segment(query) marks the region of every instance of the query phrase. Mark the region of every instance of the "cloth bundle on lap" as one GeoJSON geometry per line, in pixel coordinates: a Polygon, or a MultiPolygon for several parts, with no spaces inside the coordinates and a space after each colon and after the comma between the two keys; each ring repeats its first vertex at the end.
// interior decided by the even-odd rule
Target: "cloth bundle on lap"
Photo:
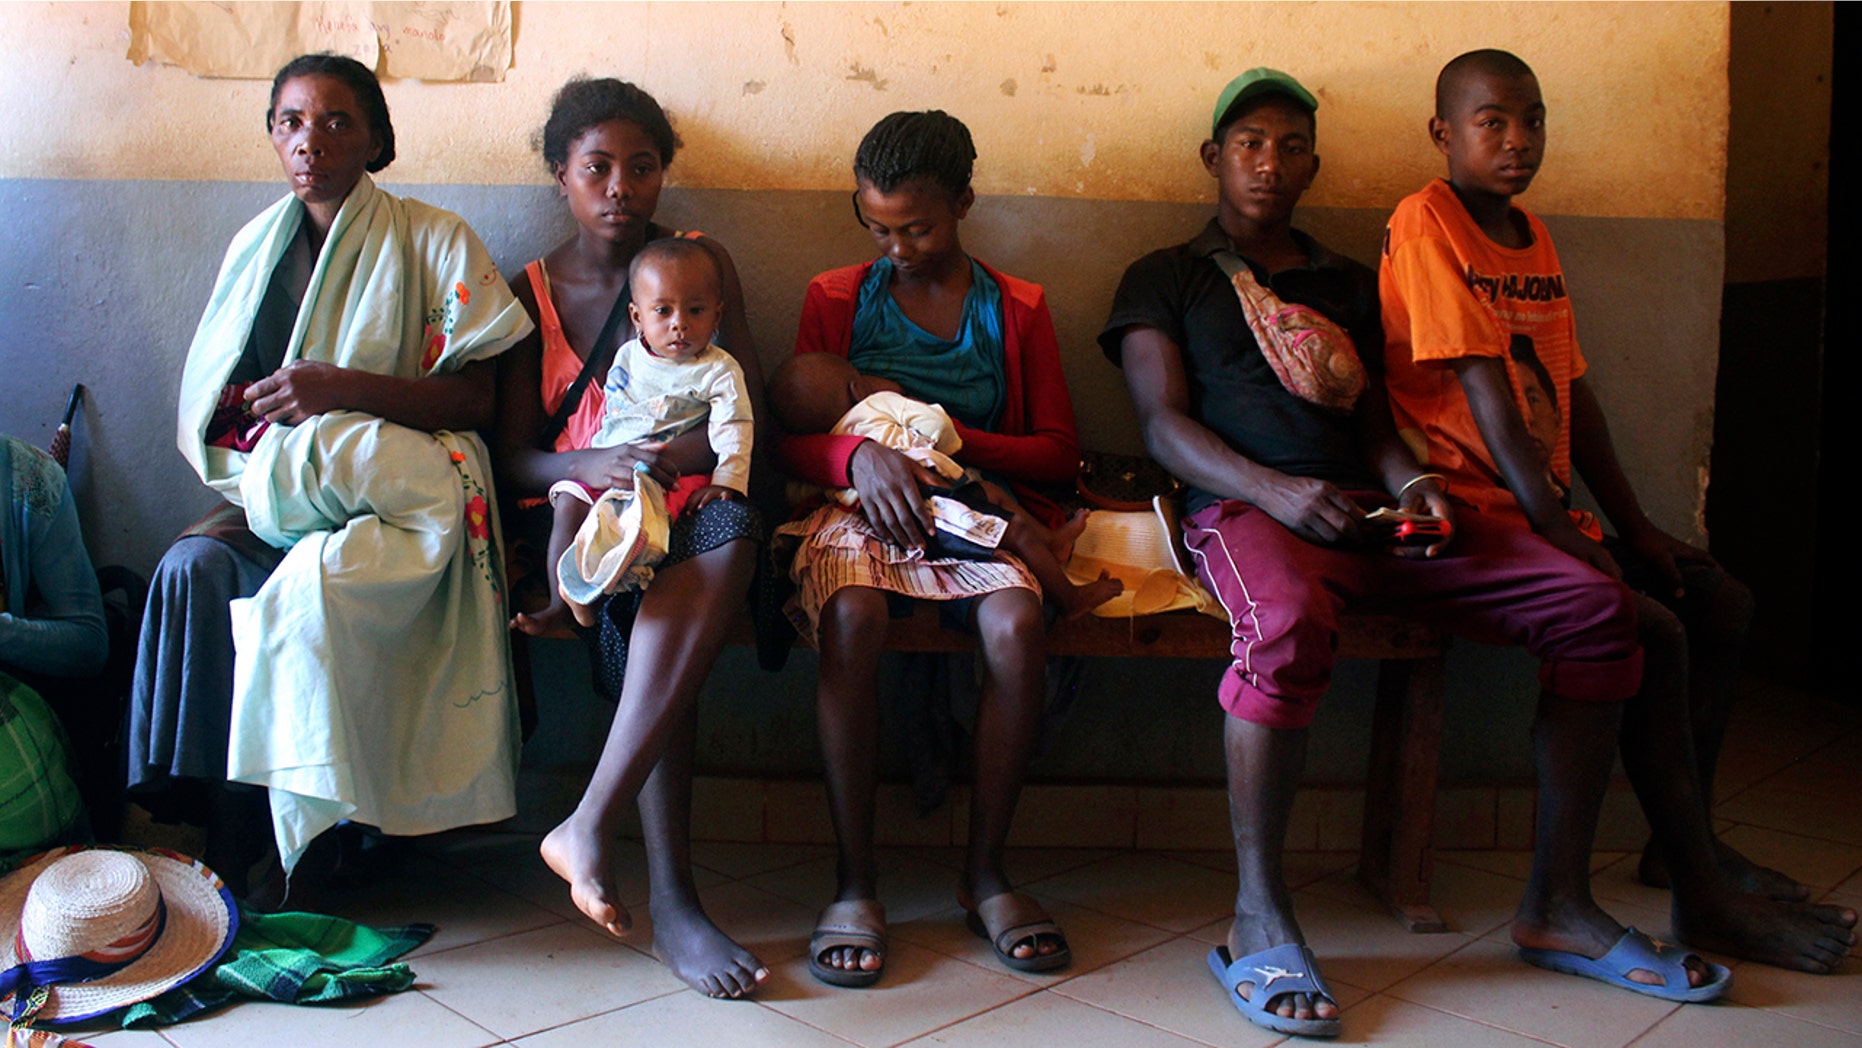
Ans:
{"type": "MultiPolygon", "coordinates": [[[[501,566],[493,534],[489,456],[476,434],[418,431],[345,410],[267,429],[249,453],[207,444],[206,430],[230,373],[241,358],[273,270],[303,222],[303,205],[290,196],[257,217],[234,239],[191,349],[182,381],[178,445],[206,484],[245,509],[252,532],[289,553],[256,596],[234,604],[235,680],[227,777],[270,788],[275,836],[288,869],[317,834],[350,817],[393,834],[417,834],[508,817],[514,810],[516,711],[512,701],[501,566]]],[[[447,372],[498,354],[531,329],[478,240],[456,215],[380,192],[365,175],[342,206],[316,262],[285,356],[406,379],[447,372]]]]}
{"type": "MultiPolygon", "coordinates": [[[[902,453],[955,485],[951,488],[927,493],[935,528],[928,538],[930,554],[968,559],[991,559],[1002,541],[1010,514],[992,503],[979,482],[950,456],[962,448],[962,439],[945,409],[886,390],[867,396],[846,413],[829,432],[836,435],[865,437],[902,453]]],[[[848,508],[858,507],[858,495],[851,487],[831,491],[833,499],[848,508]]]]}
{"type": "MultiPolygon", "coordinates": [[[[962,448],[962,440],[953,421],[943,407],[887,391],[872,394],[859,401],[836,422],[830,432],[835,435],[864,437],[903,454],[949,481],[956,481],[964,476],[964,469],[950,457],[962,448]]],[[[851,487],[832,491],[832,497],[842,505],[851,507],[857,504],[858,496],[851,487]]]]}

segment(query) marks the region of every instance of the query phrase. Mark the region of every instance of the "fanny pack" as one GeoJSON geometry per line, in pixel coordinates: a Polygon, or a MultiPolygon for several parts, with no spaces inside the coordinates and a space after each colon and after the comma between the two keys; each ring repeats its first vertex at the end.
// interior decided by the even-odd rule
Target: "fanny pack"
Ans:
{"type": "Polygon", "coordinates": [[[1233,251],[1219,250],[1210,256],[1230,279],[1262,353],[1285,389],[1298,398],[1333,412],[1347,415],[1366,386],[1366,374],[1350,337],[1335,323],[1313,308],[1285,302],[1258,281],[1247,263],[1233,251]]]}

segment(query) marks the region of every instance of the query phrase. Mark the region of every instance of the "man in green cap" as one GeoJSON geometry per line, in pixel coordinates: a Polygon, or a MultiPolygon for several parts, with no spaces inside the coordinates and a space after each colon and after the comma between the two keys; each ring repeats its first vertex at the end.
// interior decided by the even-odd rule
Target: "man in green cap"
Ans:
{"type": "Polygon", "coordinates": [[[1151,454],[1189,486],[1185,537],[1204,585],[1225,605],[1234,626],[1234,664],[1217,689],[1224,711],[1231,815],[1240,883],[1228,942],[1211,953],[1211,966],[1235,1005],[1250,1021],[1282,1033],[1329,1037],[1339,1032],[1338,1008],[1297,925],[1281,865],[1289,814],[1304,762],[1308,723],[1329,681],[1337,602],[1323,607],[1324,588],[1304,584],[1314,554],[1351,562],[1398,558],[1356,551],[1367,531],[1352,492],[1395,493],[1402,508],[1449,519],[1447,500],[1393,433],[1379,388],[1366,389],[1354,342],[1376,361],[1382,341],[1374,273],[1292,227],[1294,208],[1319,171],[1314,96],[1285,72],[1257,67],[1235,78],[1219,94],[1199,159],[1218,186],[1216,215],[1195,239],[1137,260],[1126,272],[1099,340],[1109,359],[1124,370],[1151,454]],[[1305,307],[1333,358],[1317,370],[1341,379],[1332,390],[1315,390],[1295,380],[1267,327],[1287,301],[1305,307]],[[1265,557],[1254,557],[1246,532],[1259,532],[1265,557]]]}

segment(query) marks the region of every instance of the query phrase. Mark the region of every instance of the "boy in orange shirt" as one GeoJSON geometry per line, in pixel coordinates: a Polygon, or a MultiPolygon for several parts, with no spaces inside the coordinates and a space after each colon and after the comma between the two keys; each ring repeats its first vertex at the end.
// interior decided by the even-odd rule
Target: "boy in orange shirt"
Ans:
{"type": "MultiPolygon", "coordinates": [[[[1626,704],[1621,734],[1625,764],[1657,834],[1641,861],[1643,879],[1674,883],[1676,934],[1694,943],[1789,967],[1824,972],[1839,963],[1855,919],[1849,911],[1802,905],[1806,888],[1781,873],[1758,866],[1710,836],[1707,795],[1724,731],[1729,688],[1751,610],[1751,596],[1703,551],[1668,535],[1647,519],[1621,469],[1597,400],[1586,384],[1562,268],[1543,223],[1511,203],[1536,175],[1545,142],[1545,108],[1531,68],[1506,51],[1466,53],[1447,64],[1438,80],[1431,138],[1448,160],[1449,175],[1401,202],[1387,229],[1379,281],[1386,340],[1386,381],[1396,423],[1425,469],[1445,476],[1450,498],[1482,516],[1532,530],[1561,551],[1638,590],[1636,606],[1646,659],[1641,697],[1626,704]],[[1606,540],[1594,517],[1568,510],[1571,468],[1575,464],[1622,538],[1606,540]],[[1733,948],[1724,900],[1729,887],[1749,897],[1731,904],[1749,920],[1744,948],[1733,948]],[[1771,923],[1771,942],[1751,942],[1752,929],[1771,923]]],[[[1535,949],[1526,958],[1564,971],[1556,951],[1535,949]]]]}

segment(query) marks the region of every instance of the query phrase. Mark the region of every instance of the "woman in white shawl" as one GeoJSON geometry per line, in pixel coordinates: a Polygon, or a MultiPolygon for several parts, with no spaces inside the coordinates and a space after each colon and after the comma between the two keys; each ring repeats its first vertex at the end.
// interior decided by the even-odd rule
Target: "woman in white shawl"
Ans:
{"type": "Polygon", "coordinates": [[[455,215],[380,191],[368,176],[393,160],[394,134],[379,83],[367,68],[347,58],[317,54],[294,59],[274,79],[266,124],[292,191],[235,237],[185,363],[177,443],[191,466],[228,501],[168,551],[153,580],[132,701],[129,781],[159,809],[179,780],[204,780],[210,864],[241,891],[251,865],[264,854],[266,808],[283,869],[290,870],[317,835],[346,818],[401,836],[496,820],[513,814],[517,742],[500,556],[493,540],[488,455],[473,430],[493,421],[495,357],[532,328],[473,232],[455,215]]]}

